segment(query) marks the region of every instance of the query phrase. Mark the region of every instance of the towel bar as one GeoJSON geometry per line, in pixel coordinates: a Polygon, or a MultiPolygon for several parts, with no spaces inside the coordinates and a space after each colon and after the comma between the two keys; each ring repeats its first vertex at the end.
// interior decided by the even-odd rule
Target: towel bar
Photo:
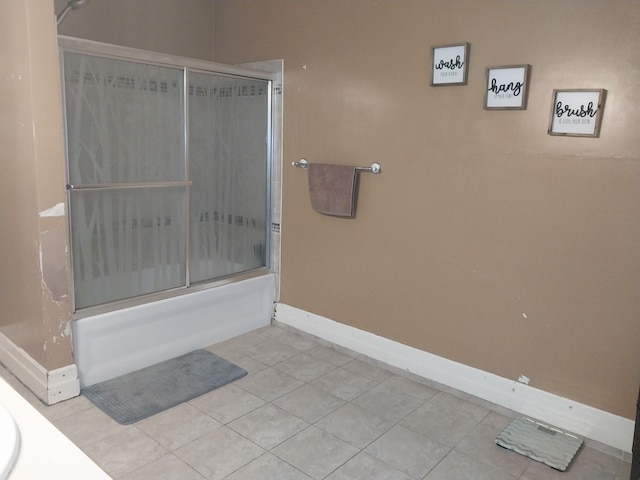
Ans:
{"type": "MultiPolygon", "coordinates": [[[[381,173],[381,164],[377,162],[373,162],[370,167],[354,167],[359,171],[369,172],[375,174],[381,173]]],[[[303,158],[298,161],[292,162],[292,165],[296,167],[306,169],[309,163],[306,159],[303,158]]]]}

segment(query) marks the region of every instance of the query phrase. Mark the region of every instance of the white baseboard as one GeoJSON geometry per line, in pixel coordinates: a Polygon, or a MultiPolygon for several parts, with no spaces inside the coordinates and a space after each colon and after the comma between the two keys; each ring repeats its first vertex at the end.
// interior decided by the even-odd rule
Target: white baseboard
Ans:
{"type": "Polygon", "coordinates": [[[479,398],[584,437],[626,452],[631,452],[635,424],[632,420],[534,388],[523,383],[498,376],[394,341],[305,311],[282,303],[277,303],[274,317],[277,321],[392,366],[472,395],[479,398]]]}
{"type": "Polygon", "coordinates": [[[77,369],[75,364],[48,371],[37,362],[23,349],[19,347],[5,335],[0,332],[0,361],[6,368],[47,405],[52,405],[79,395],[80,387],[77,369]]]}

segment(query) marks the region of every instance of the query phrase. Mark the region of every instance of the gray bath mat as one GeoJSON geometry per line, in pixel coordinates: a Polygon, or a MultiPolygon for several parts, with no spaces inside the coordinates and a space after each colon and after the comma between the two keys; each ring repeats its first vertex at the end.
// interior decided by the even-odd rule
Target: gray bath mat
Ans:
{"type": "Polygon", "coordinates": [[[234,381],[246,375],[245,370],[206,350],[197,350],[185,355],[109,380],[84,388],[81,393],[104,412],[120,424],[128,425],[149,417],[234,381]]]}
{"type": "Polygon", "coordinates": [[[495,439],[496,444],[554,468],[561,471],[566,470],[583,442],[575,436],[527,418],[516,418],[495,439]]]}

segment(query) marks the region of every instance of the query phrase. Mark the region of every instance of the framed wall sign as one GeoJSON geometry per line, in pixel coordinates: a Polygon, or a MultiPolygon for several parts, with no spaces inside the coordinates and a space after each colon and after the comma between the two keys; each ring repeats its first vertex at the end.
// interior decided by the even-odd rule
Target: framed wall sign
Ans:
{"type": "Polygon", "coordinates": [[[467,79],[468,66],[470,43],[460,43],[462,44],[445,45],[432,47],[432,67],[431,86],[454,85],[467,85],[467,79]]]}
{"type": "Polygon", "coordinates": [[[529,73],[530,69],[530,65],[515,65],[513,66],[489,67],[486,70],[486,86],[484,100],[484,109],[526,109],[529,73]]]}
{"type": "Polygon", "coordinates": [[[577,89],[573,90],[554,90],[548,133],[552,135],[595,137],[599,136],[606,93],[605,89],[577,89]]]}

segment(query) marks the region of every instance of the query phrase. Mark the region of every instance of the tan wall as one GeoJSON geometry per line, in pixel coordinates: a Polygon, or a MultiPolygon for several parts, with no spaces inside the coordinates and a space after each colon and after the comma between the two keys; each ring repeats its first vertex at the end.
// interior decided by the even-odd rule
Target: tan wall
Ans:
{"type": "Polygon", "coordinates": [[[640,372],[640,294],[640,189],[639,82],[640,4],[635,0],[541,0],[526,2],[507,0],[307,0],[215,0],[214,60],[235,63],[284,58],[284,154],[281,298],[282,302],[514,380],[522,374],[530,378],[530,385],[630,418],[634,417],[640,372]],[[285,166],[302,157],[314,162],[367,165],[376,160],[384,166],[382,175],[362,174],[357,219],[347,220],[314,214],[308,200],[306,171],[285,166]],[[599,139],[548,136],[547,129],[553,88],[604,88],[609,90],[599,139]],[[483,111],[485,66],[532,64],[528,109],[523,111],[483,111]],[[467,41],[472,43],[468,86],[429,87],[430,46],[467,41]]]}
{"type": "MultiPolygon", "coordinates": [[[[91,0],[82,7],[69,13],[60,26],[59,33],[65,35],[175,55],[211,60],[212,56],[212,0],[91,0]]],[[[58,14],[66,6],[67,0],[55,0],[55,10],[58,14]]]]}
{"type": "Polygon", "coordinates": [[[72,364],[70,326],[69,271],[67,257],[67,227],[64,212],[65,193],[60,86],[53,3],[42,1],[5,0],[0,3],[0,216],[0,331],[48,370],[72,364]]]}

